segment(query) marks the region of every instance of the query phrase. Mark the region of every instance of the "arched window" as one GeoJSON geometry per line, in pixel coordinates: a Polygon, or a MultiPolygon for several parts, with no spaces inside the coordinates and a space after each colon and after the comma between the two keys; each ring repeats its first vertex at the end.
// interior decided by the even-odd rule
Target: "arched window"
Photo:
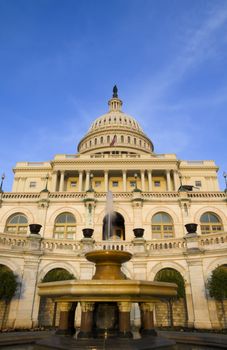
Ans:
{"type": "Polygon", "coordinates": [[[73,239],[76,232],[76,221],[74,215],[70,213],[65,212],[57,216],[54,227],[54,238],[61,239],[73,239]]]}
{"type": "Polygon", "coordinates": [[[131,141],[130,137],[128,135],[128,143],[132,142],[131,141]]]}
{"type": "Polygon", "coordinates": [[[108,134],[107,139],[107,143],[111,142],[110,141],[110,136],[108,134]]]}
{"type": "Polygon", "coordinates": [[[23,214],[21,213],[16,213],[18,214],[13,214],[8,220],[5,228],[5,232],[9,233],[18,234],[25,234],[27,233],[28,223],[27,217],[23,214]]]}
{"type": "Polygon", "coordinates": [[[142,141],[140,139],[139,141],[139,145],[141,146],[142,145],[142,141]]]}
{"type": "Polygon", "coordinates": [[[124,143],[124,137],[125,136],[121,135],[121,143],[124,143]]]}
{"type": "Polygon", "coordinates": [[[89,144],[91,148],[92,145],[92,141],[90,139],[89,144]]]}
{"type": "Polygon", "coordinates": [[[103,137],[100,138],[100,142],[102,145],[103,141],[103,137]]]}
{"type": "Polygon", "coordinates": [[[97,144],[97,138],[95,138],[95,142],[94,142],[96,146],[97,144]]]}
{"type": "Polygon", "coordinates": [[[136,143],[136,138],[134,138],[134,143],[136,146],[137,141],[136,143]]]}
{"type": "Polygon", "coordinates": [[[200,219],[201,227],[201,233],[204,234],[212,233],[223,231],[222,223],[221,221],[217,215],[211,212],[207,212],[203,214],[200,219]]]}
{"type": "Polygon", "coordinates": [[[166,213],[162,212],[158,212],[160,213],[156,213],[152,218],[152,237],[156,239],[158,239],[169,238],[174,237],[174,232],[173,221],[170,215],[166,213]]]}

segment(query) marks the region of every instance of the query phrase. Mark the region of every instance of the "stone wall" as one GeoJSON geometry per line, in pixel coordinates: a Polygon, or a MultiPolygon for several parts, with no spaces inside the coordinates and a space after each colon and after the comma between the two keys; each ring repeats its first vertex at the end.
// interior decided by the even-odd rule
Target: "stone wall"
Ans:
{"type": "Polygon", "coordinates": [[[225,328],[226,330],[227,326],[227,299],[225,300],[224,301],[224,314],[223,312],[223,308],[221,302],[217,301],[216,300],[216,304],[218,319],[220,323],[221,328],[225,328]]]}
{"type": "Polygon", "coordinates": [[[10,304],[8,304],[6,305],[5,301],[2,301],[1,299],[0,304],[0,329],[2,329],[6,328],[9,311],[9,308],[10,304]]]}
{"type": "Polygon", "coordinates": [[[50,299],[52,298],[42,297],[40,299],[39,314],[39,318],[38,316],[39,322],[39,326],[48,327],[53,327],[58,326],[59,322],[60,312],[58,305],[52,301],[54,300],[50,299]]]}
{"type": "MultiPolygon", "coordinates": [[[[156,304],[155,305],[155,314],[156,326],[159,327],[166,327],[171,325],[170,322],[170,313],[169,306],[167,302],[160,302],[156,304]]],[[[186,326],[187,324],[187,317],[185,308],[185,304],[183,299],[179,299],[173,303],[173,320],[174,326],[186,326]]]]}

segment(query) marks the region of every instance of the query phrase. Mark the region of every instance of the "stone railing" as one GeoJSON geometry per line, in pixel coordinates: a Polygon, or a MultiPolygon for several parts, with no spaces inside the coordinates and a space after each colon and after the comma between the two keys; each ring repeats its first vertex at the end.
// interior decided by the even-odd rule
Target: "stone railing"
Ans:
{"type": "Polygon", "coordinates": [[[65,250],[65,251],[69,251],[76,252],[81,251],[81,243],[80,241],[68,240],[50,239],[43,239],[41,243],[41,249],[45,251],[52,252],[61,251],[61,252],[65,250]]]}
{"type": "Polygon", "coordinates": [[[133,253],[133,243],[129,241],[119,241],[113,240],[115,241],[107,240],[109,241],[105,241],[95,242],[94,247],[95,250],[114,250],[127,251],[133,253]]]}
{"type": "MultiPolygon", "coordinates": [[[[18,201],[36,201],[42,198],[40,193],[22,192],[24,193],[10,192],[6,192],[1,195],[1,200],[18,201]]],[[[141,192],[141,198],[145,200],[179,200],[182,196],[182,192],[141,192]]],[[[226,193],[218,191],[216,192],[202,192],[196,191],[194,192],[185,192],[186,197],[192,200],[212,200],[216,199],[219,200],[223,200],[227,199],[226,193]]],[[[50,192],[47,196],[49,200],[62,200],[69,199],[83,200],[87,195],[85,191],[83,192],[50,192]]],[[[118,199],[126,199],[131,200],[133,196],[133,191],[129,192],[113,192],[113,198],[118,199]]],[[[94,199],[106,199],[106,192],[94,192],[94,199]]]]}
{"type": "Polygon", "coordinates": [[[175,239],[171,238],[170,239],[154,240],[150,241],[146,241],[146,251],[152,254],[154,251],[158,251],[159,252],[165,250],[163,251],[170,250],[180,250],[182,251],[186,249],[186,243],[184,239],[184,238],[175,239]]]}
{"type": "Polygon", "coordinates": [[[22,236],[6,234],[2,233],[1,235],[0,233],[0,248],[12,250],[10,249],[15,248],[22,248],[24,249],[27,245],[27,241],[28,241],[26,236],[22,236]]]}
{"type": "Polygon", "coordinates": [[[223,199],[227,198],[226,194],[227,193],[218,191],[212,192],[202,192],[196,191],[194,192],[187,192],[188,197],[194,199],[212,199],[212,200],[216,198],[219,199],[223,199]]]}
{"type": "Polygon", "coordinates": [[[206,234],[199,236],[199,241],[200,247],[202,247],[204,249],[214,249],[223,248],[227,247],[227,232],[219,232],[221,233],[216,233],[206,234]]]}
{"type": "MultiPolygon", "coordinates": [[[[170,254],[182,253],[186,251],[187,245],[185,237],[181,238],[174,238],[154,240],[140,242],[144,247],[144,252],[148,255],[169,253],[170,254]]],[[[70,254],[68,252],[80,254],[83,250],[83,242],[72,240],[63,240],[51,238],[49,239],[41,239],[40,250],[49,254],[53,253],[70,254]]],[[[7,250],[29,250],[31,246],[29,237],[25,235],[17,235],[2,233],[0,235],[0,249],[7,250]]],[[[209,234],[197,236],[199,247],[204,250],[222,249],[227,247],[227,232],[209,234]]],[[[91,249],[100,250],[106,250],[110,249],[131,252],[132,254],[136,252],[135,247],[136,239],[133,241],[115,241],[117,240],[109,241],[97,241],[91,244],[91,249]]]]}

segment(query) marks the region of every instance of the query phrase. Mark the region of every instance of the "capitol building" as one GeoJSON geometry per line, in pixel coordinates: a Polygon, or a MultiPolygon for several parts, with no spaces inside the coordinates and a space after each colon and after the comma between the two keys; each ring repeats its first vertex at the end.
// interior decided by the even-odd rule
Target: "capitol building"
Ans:
{"type": "MultiPolygon", "coordinates": [[[[183,278],[185,290],[185,298],[176,299],[173,304],[173,320],[174,326],[208,329],[223,329],[225,319],[219,302],[210,297],[206,286],[213,271],[219,266],[227,266],[227,192],[220,191],[217,175],[218,168],[213,160],[181,160],[173,153],[156,154],[153,142],[135,119],[122,111],[122,103],[115,86],[112,97],[108,103],[108,111],[94,120],[88,131],[79,142],[76,154],[57,154],[52,160],[40,162],[18,162],[13,169],[14,177],[12,192],[0,192],[0,265],[8,268],[16,275],[19,283],[16,293],[7,307],[7,314],[5,315],[4,301],[0,301],[0,327],[5,328],[19,328],[50,327],[58,325],[61,306],[49,298],[39,296],[38,285],[52,271],[67,271],[77,279],[91,279],[94,272],[94,265],[85,259],[85,253],[91,250],[110,249],[129,251],[133,256],[131,260],[123,265],[123,272],[128,279],[154,281],[160,272],[166,269],[173,269],[183,278]],[[112,199],[113,211],[110,234],[107,234],[107,207],[108,198],[112,199]],[[197,224],[196,231],[188,233],[185,225],[191,223],[197,224]],[[42,226],[39,233],[32,231],[32,224],[38,224],[42,226]]],[[[169,306],[165,299],[154,304],[153,314],[155,327],[169,326],[169,306]]],[[[139,306],[135,304],[131,310],[131,323],[139,327],[140,317],[139,306]]],[[[79,325],[81,310],[78,306],[74,322],[79,325]]]]}

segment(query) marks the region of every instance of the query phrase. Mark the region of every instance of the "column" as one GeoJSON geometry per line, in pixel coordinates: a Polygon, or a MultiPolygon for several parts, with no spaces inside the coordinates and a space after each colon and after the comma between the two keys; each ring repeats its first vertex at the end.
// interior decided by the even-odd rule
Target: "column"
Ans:
{"type": "Polygon", "coordinates": [[[90,171],[86,171],[86,180],[85,187],[85,191],[88,191],[90,183],[90,171]]]}
{"type": "Polygon", "coordinates": [[[108,179],[109,181],[108,176],[108,171],[106,171],[108,170],[104,171],[104,188],[105,192],[108,192],[109,187],[108,184],[108,179]]]}
{"type": "Polygon", "coordinates": [[[82,312],[81,317],[81,322],[80,331],[78,335],[78,338],[89,338],[93,336],[92,332],[93,324],[93,317],[94,303],[88,302],[81,302],[81,308],[82,312]]]}
{"type": "Polygon", "coordinates": [[[57,173],[55,170],[52,175],[52,192],[55,192],[56,191],[57,183],[57,173]]]}
{"type": "Polygon", "coordinates": [[[78,186],[79,192],[82,192],[83,178],[83,171],[79,171],[79,182],[78,186]]]}
{"type": "Polygon", "coordinates": [[[76,333],[75,332],[74,324],[75,312],[75,307],[76,307],[75,303],[67,302],[60,302],[60,314],[59,327],[57,331],[56,330],[56,334],[67,335],[76,333]]]}
{"type": "Polygon", "coordinates": [[[13,187],[12,192],[17,192],[18,188],[19,180],[19,178],[14,178],[13,187]]]}
{"type": "Polygon", "coordinates": [[[37,281],[37,277],[39,262],[39,258],[40,254],[37,250],[37,255],[29,255],[25,257],[23,272],[21,279],[21,286],[18,292],[17,296],[19,300],[18,305],[17,312],[15,320],[15,328],[29,328],[33,327],[33,316],[34,302],[34,298],[36,294],[37,281]]]}
{"type": "Polygon", "coordinates": [[[166,174],[167,186],[167,191],[171,191],[171,185],[170,174],[170,170],[166,170],[166,174]]]}
{"type": "Polygon", "coordinates": [[[174,190],[177,191],[178,191],[178,190],[180,186],[180,182],[178,173],[175,169],[175,171],[173,171],[174,183],[174,190]]]}
{"type": "Polygon", "coordinates": [[[61,171],[60,180],[60,185],[59,190],[60,192],[64,191],[64,171],[61,171]]]}
{"type": "Polygon", "coordinates": [[[126,174],[126,170],[123,170],[122,174],[123,172],[123,192],[127,192],[127,185],[126,174]]]}
{"type": "Polygon", "coordinates": [[[155,330],[154,329],[154,325],[153,314],[154,304],[152,303],[148,303],[144,302],[140,304],[141,316],[141,329],[140,331],[142,336],[148,335],[152,335],[156,336],[157,334],[155,330]]]}
{"type": "Polygon", "coordinates": [[[205,291],[205,285],[203,273],[203,269],[201,259],[197,258],[199,259],[194,259],[188,262],[189,273],[190,277],[190,281],[192,293],[192,297],[194,309],[194,327],[204,329],[211,329],[211,324],[210,320],[208,307],[208,303],[205,291]]]}
{"type": "Polygon", "coordinates": [[[144,191],[145,191],[145,174],[144,170],[141,170],[141,190],[144,191]]]}
{"type": "Polygon", "coordinates": [[[132,338],[133,336],[131,331],[130,320],[131,303],[129,302],[118,302],[119,314],[119,336],[123,338],[132,338]]]}
{"type": "Polygon", "coordinates": [[[148,189],[150,193],[152,190],[152,172],[150,169],[148,172],[148,189]]]}

